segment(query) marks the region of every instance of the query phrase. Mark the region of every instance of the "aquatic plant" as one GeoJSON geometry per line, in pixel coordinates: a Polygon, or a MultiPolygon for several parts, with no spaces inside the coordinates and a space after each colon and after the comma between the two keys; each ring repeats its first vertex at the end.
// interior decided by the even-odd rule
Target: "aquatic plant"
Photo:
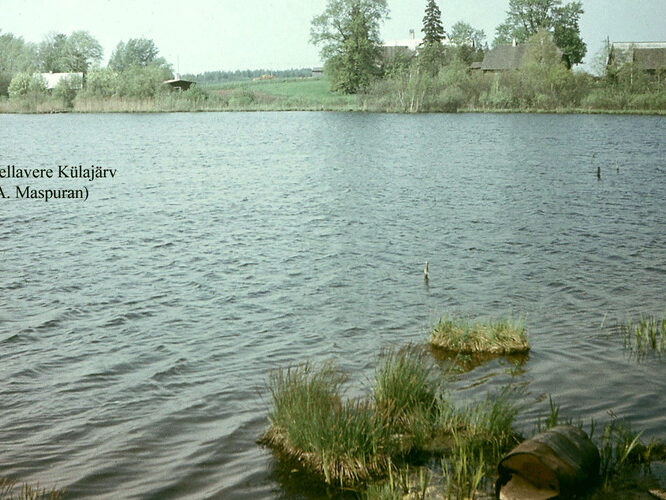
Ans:
{"type": "Polygon", "coordinates": [[[394,435],[399,437],[402,451],[407,451],[414,447],[421,447],[430,436],[434,421],[437,402],[437,389],[432,381],[433,364],[423,349],[407,346],[398,350],[392,349],[386,351],[384,361],[376,369],[373,397],[376,408],[394,435]]]}
{"type": "Polygon", "coordinates": [[[449,351],[472,354],[473,353],[490,353],[499,355],[528,352],[529,348],[526,336],[526,329],[523,320],[515,321],[509,318],[485,322],[474,322],[467,318],[456,318],[444,315],[432,329],[430,333],[430,343],[434,346],[449,351]]]}
{"type": "Polygon", "coordinates": [[[59,500],[65,497],[65,490],[57,490],[54,488],[47,490],[46,488],[40,489],[39,484],[32,485],[27,483],[22,483],[19,488],[16,481],[5,478],[0,478],[0,500],[59,500]]]}
{"type": "Polygon", "coordinates": [[[310,363],[271,373],[269,386],[273,401],[273,409],[269,414],[271,426],[259,441],[299,460],[308,469],[322,476],[328,484],[349,485],[364,481],[387,470],[389,457],[387,450],[390,437],[389,430],[368,400],[343,401],[341,395],[342,386],[346,381],[346,377],[329,364],[317,370],[310,363]]]}
{"type": "Polygon", "coordinates": [[[463,484],[470,483],[473,491],[478,487],[479,463],[484,467],[484,477],[489,473],[485,464],[492,463],[482,457],[498,458],[517,439],[511,428],[517,410],[507,391],[459,410],[442,398],[440,385],[446,375],[435,370],[426,349],[409,346],[400,349],[388,349],[377,366],[371,397],[349,400],[342,399],[347,378],[330,363],[317,369],[309,363],[272,372],[269,377],[269,389],[274,403],[269,415],[270,427],[258,441],[297,461],[307,470],[318,475],[328,484],[344,487],[357,487],[387,477],[385,484],[373,484],[370,489],[378,498],[393,498],[398,489],[424,493],[431,481],[431,470],[423,469],[417,477],[409,473],[410,463],[428,458],[447,456],[447,470],[457,491],[469,491],[463,484]]]}
{"type": "Polygon", "coordinates": [[[484,480],[488,475],[489,464],[484,458],[483,448],[479,448],[460,436],[457,432],[453,436],[455,444],[448,459],[443,458],[441,462],[443,481],[442,485],[444,497],[448,499],[459,500],[476,499],[479,495],[479,490],[485,489],[484,480]]]}
{"type": "Polygon", "coordinates": [[[655,352],[659,356],[666,351],[666,312],[660,318],[642,315],[639,321],[635,323],[628,320],[620,326],[620,331],[624,338],[624,345],[638,356],[643,356],[650,352],[655,352]]]}

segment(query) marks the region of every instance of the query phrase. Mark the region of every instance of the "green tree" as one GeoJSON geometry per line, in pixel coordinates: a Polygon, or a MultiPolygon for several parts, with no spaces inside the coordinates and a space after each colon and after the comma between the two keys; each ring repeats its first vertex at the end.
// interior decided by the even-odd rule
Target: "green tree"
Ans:
{"type": "Polygon", "coordinates": [[[584,13],[581,1],[574,1],[562,6],[562,0],[509,0],[509,8],[505,22],[499,26],[496,31],[495,45],[509,43],[514,39],[519,42],[523,43],[541,30],[546,30],[552,33],[555,44],[564,52],[565,60],[568,66],[582,62],[587,50],[586,46],[580,35],[579,22],[580,16],[584,13]]]}
{"type": "Polygon", "coordinates": [[[442,24],[441,17],[442,13],[435,0],[428,0],[423,21],[423,30],[424,34],[423,45],[425,46],[433,44],[441,44],[441,41],[445,38],[446,34],[442,24]]]}
{"type": "Polygon", "coordinates": [[[480,61],[483,59],[485,40],[486,36],[483,30],[473,28],[470,24],[462,21],[458,21],[451,28],[450,40],[456,48],[458,58],[468,63],[475,61],[480,61]]]}
{"type": "Polygon", "coordinates": [[[168,67],[168,63],[162,57],[158,57],[159,52],[153,40],[142,38],[130,39],[126,42],[119,42],[112,54],[109,62],[108,67],[116,71],[124,71],[135,66],[142,67],[146,67],[150,65],[154,65],[168,67]]]}
{"type": "Polygon", "coordinates": [[[64,55],[65,61],[65,66],[69,72],[80,72],[87,73],[91,66],[101,61],[103,53],[100,43],[87,31],[75,31],[70,34],[66,41],[64,55]]]}
{"type": "Polygon", "coordinates": [[[561,52],[553,41],[552,34],[545,30],[541,30],[527,41],[525,55],[520,70],[520,85],[518,96],[526,106],[544,109],[551,109],[563,104],[562,95],[571,79],[571,73],[561,60],[561,52]]]}
{"type": "Polygon", "coordinates": [[[355,93],[368,87],[372,78],[378,74],[378,63],[380,56],[379,24],[388,16],[387,0],[329,0],[324,12],[311,21],[311,43],[320,46],[321,57],[326,61],[326,68],[331,78],[333,89],[346,93],[355,93]]]}
{"type": "Polygon", "coordinates": [[[459,46],[466,45],[475,48],[482,48],[485,43],[486,36],[483,30],[473,28],[470,24],[463,21],[458,21],[451,28],[450,40],[454,45],[459,46]]]}
{"type": "Polygon", "coordinates": [[[587,52],[587,47],[580,35],[579,18],[584,13],[581,1],[577,1],[555,9],[555,21],[553,29],[553,37],[554,41],[559,48],[563,50],[566,63],[568,67],[581,63],[587,52]]]}
{"type": "Polygon", "coordinates": [[[67,35],[60,33],[48,33],[38,47],[38,55],[39,69],[44,72],[67,72],[67,66],[66,49],[67,35]]]}
{"type": "Polygon", "coordinates": [[[30,73],[23,72],[21,73],[17,73],[12,79],[9,85],[8,92],[10,98],[14,98],[32,94],[44,93],[46,89],[46,83],[41,75],[34,75],[30,73]]]}
{"type": "Polygon", "coordinates": [[[10,33],[0,33],[0,71],[5,72],[13,73],[26,71],[34,69],[36,62],[36,49],[34,45],[25,42],[22,37],[17,37],[10,33]]]}
{"type": "Polygon", "coordinates": [[[34,45],[26,42],[20,37],[17,37],[10,33],[0,33],[0,95],[7,95],[8,91],[8,87],[14,75],[19,72],[33,72],[36,66],[36,49],[34,45]]]}
{"type": "Polygon", "coordinates": [[[117,93],[119,77],[118,73],[110,69],[106,68],[104,69],[97,69],[89,72],[86,79],[86,87],[84,91],[86,95],[102,97],[111,97],[117,93]]]}
{"type": "Polygon", "coordinates": [[[39,45],[37,52],[39,68],[45,72],[87,72],[93,64],[97,63],[101,60],[103,52],[101,45],[88,31],[74,31],[68,36],[61,33],[49,33],[39,45]]]}
{"type": "Polygon", "coordinates": [[[59,80],[53,91],[53,96],[62,100],[64,105],[68,107],[72,107],[74,99],[79,91],[82,87],[82,78],[78,75],[69,75],[59,80]]]}
{"type": "Polygon", "coordinates": [[[445,53],[444,48],[441,43],[445,36],[445,32],[441,20],[441,11],[434,0],[428,0],[423,21],[424,40],[419,51],[418,61],[421,70],[432,76],[436,75],[445,60],[445,53]]]}

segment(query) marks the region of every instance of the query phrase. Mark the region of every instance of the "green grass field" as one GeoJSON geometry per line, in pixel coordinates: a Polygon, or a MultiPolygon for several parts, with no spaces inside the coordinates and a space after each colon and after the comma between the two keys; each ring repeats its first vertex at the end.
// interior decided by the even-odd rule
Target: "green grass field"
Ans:
{"type": "Polygon", "coordinates": [[[291,78],[287,79],[280,79],[234,82],[205,86],[201,87],[211,93],[216,93],[222,95],[230,95],[242,93],[248,94],[252,93],[259,97],[267,98],[275,104],[298,109],[338,109],[342,110],[357,109],[358,101],[356,96],[340,94],[330,91],[329,83],[326,79],[304,78],[291,78]]]}

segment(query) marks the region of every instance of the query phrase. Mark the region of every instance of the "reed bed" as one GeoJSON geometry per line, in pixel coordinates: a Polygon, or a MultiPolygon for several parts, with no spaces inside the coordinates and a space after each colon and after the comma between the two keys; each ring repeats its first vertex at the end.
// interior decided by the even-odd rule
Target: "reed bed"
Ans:
{"type": "Polygon", "coordinates": [[[474,354],[485,353],[497,355],[505,355],[529,352],[529,345],[526,335],[526,328],[523,320],[503,319],[485,322],[473,321],[468,318],[456,318],[444,315],[432,329],[430,333],[430,341],[431,345],[447,351],[465,354],[474,354]]]}

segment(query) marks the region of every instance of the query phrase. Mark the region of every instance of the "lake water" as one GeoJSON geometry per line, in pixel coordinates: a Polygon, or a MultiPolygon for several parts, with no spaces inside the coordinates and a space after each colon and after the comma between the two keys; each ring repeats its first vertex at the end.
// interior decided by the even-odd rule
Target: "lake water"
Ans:
{"type": "Polygon", "coordinates": [[[531,433],[537,419],[547,413],[549,394],[567,417],[607,421],[611,411],[648,437],[666,439],[666,361],[650,356],[637,363],[607,328],[624,319],[666,310],[666,117],[522,115],[403,115],[275,112],[269,113],[0,116],[0,167],[55,169],[60,165],[100,166],[118,171],[113,179],[0,179],[6,198],[0,201],[0,475],[67,489],[72,498],[313,498],[323,493],[293,479],[256,440],[268,424],[267,374],[271,369],[304,361],[333,359],[352,375],[352,394],[365,390],[382,347],[426,342],[428,328],[442,313],[455,312],[490,318],[509,313],[525,316],[533,351],[520,370],[501,358],[458,376],[452,392],[459,401],[481,398],[509,383],[524,388],[518,427],[531,433]],[[14,199],[16,187],[89,189],[89,200],[14,199]],[[422,277],[426,259],[431,271],[427,287],[422,277]]]}

